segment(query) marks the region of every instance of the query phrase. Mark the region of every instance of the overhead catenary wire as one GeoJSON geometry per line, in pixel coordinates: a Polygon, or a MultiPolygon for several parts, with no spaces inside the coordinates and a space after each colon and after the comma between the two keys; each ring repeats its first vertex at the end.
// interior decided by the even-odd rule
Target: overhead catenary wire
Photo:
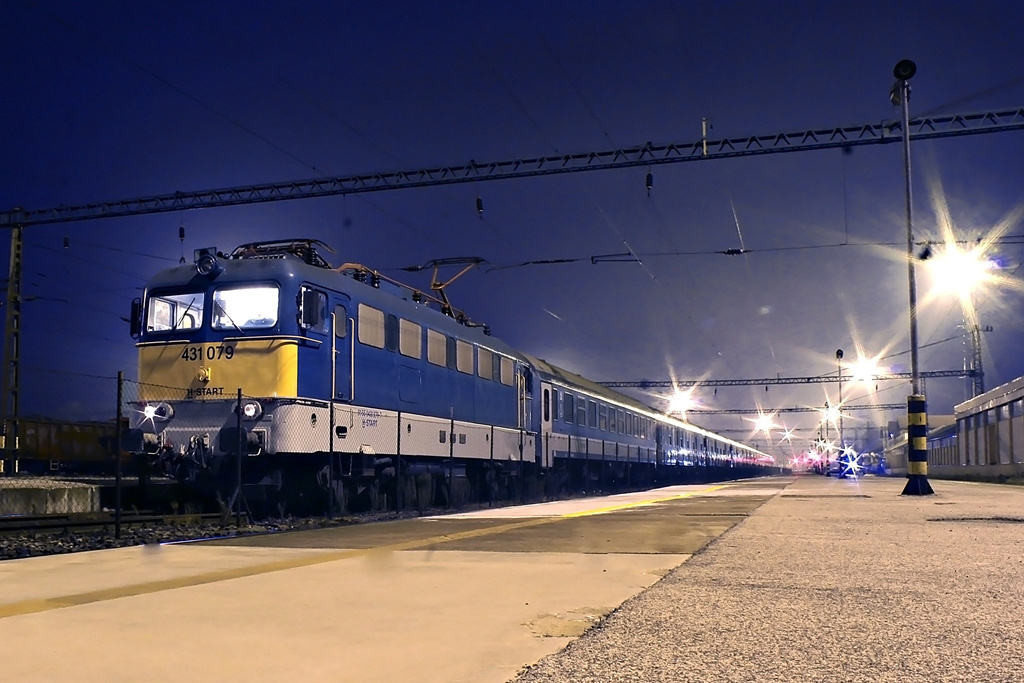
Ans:
{"type": "MultiPolygon", "coordinates": [[[[627,263],[639,259],[724,255],[729,256],[754,254],[865,247],[872,248],[887,247],[898,248],[904,243],[876,241],[878,242],[847,242],[813,245],[795,245],[747,249],[743,248],[728,248],[720,250],[641,252],[633,251],[585,256],[542,259],[538,259],[509,264],[495,264],[489,271],[538,265],[550,265],[588,262],[594,265],[602,263],[627,263]]],[[[997,244],[1024,244],[1024,235],[1013,235],[997,240],[997,244]]],[[[932,239],[916,241],[917,246],[923,246],[933,243],[932,239]]],[[[971,244],[973,240],[956,240],[955,244],[971,244]]]]}

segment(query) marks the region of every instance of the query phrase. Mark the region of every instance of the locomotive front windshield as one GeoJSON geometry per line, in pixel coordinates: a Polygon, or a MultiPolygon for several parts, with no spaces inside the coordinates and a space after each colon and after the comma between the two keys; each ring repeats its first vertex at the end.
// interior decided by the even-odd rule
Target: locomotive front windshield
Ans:
{"type": "Polygon", "coordinates": [[[163,295],[151,296],[148,300],[146,330],[150,332],[164,332],[180,330],[192,330],[202,327],[205,295],[200,292],[174,295],[163,295]]]}
{"type": "Polygon", "coordinates": [[[216,330],[243,330],[274,327],[278,320],[279,288],[274,285],[258,285],[215,290],[212,297],[213,305],[212,327],[216,330]]]}
{"type": "MultiPolygon", "coordinates": [[[[277,323],[280,297],[279,289],[276,285],[263,284],[259,285],[216,289],[211,296],[211,327],[215,330],[234,330],[241,331],[274,327],[277,323]]],[[[158,294],[150,296],[147,303],[146,331],[155,333],[194,330],[204,326],[206,295],[202,292],[179,294],[158,294]]]]}

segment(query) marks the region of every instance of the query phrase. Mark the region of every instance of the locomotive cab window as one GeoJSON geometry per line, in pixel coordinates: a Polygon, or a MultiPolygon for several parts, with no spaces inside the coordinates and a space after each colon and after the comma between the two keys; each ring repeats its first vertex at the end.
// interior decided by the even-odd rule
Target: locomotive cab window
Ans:
{"type": "Polygon", "coordinates": [[[212,327],[216,330],[235,330],[240,332],[244,330],[272,327],[277,324],[278,316],[279,288],[274,285],[258,285],[254,286],[215,290],[213,294],[213,308],[212,327]]]}
{"type": "Polygon", "coordinates": [[[147,310],[146,331],[151,332],[165,332],[179,330],[189,330],[201,327],[203,320],[203,312],[205,296],[201,293],[189,293],[180,295],[158,296],[151,296],[148,301],[147,310]]]}
{"type": "Polygon", "coordinates": [[[303,328],[326,335],[328,328],[327,305],[327,296],[325,292],[303,286],[300,291],[299,305],[300,309],[300,323],[303,328]]]}
{"type": "Polygon", "coordinates": [[[346,337],[348,328],[347,311],[344,306],[339,305],[335,307],[334,322],[335,336],[340,339],[346,337]]]}

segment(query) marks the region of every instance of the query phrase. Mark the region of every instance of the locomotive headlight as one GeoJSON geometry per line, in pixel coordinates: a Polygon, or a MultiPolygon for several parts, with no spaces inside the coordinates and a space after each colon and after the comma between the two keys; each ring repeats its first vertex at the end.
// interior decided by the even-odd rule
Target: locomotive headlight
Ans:
{"type": "Polygon", "coordinates": [[[174,413],[172,406],[166,403],[159,403],[146,405],[143,409],[143,413],[146,418],[155,421],[168,421],[173,417],[174,413]]]}
{"type": "Polygon", "coordinates": [[[197,272],[202,275],[211,278],[216,277],[223,269],[216,257],[216,248],[205,248],[203,249],[197,249],[194,256],[197,272]]]}
{"type": "Polygon", "coordinates": [[[246,420],[257,420],[263,415],[263,409],[261,405],[258,401],[252,400],[243,403],[241,407],[242,414],[242,418],[246,420]]]}

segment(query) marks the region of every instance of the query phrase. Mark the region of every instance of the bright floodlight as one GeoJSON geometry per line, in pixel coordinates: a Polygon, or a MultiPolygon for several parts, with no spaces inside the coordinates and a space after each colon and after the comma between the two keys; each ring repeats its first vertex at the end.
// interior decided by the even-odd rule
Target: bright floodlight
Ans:
{"type": "Polygon", "coordinates": [[[881,370],[877,364],[878,357],[866,358],[860,355],[856,361],[847,365],[851,375],[853,382],[862,382],[866,384],[870,384],[874,376],[881,374],[881,370]]]}
{"type": "Polygon", "coordinates": [[[963,299],[967,299],[973,291],[993,278],[993,273],[997,268],[996,264],[985,256],[980,246],[966,251],[953,244],[947,244],[937,253],[933,254],[928,261],[935,289],[939,292],[952,293],[963,299]]]}
{"type": "Polygon", "coordinates": [[[771,429],[777,428],[777,426],[774,422],[774,414],[759,413],[755,421],[755,431],[762,432],[767,435],[771,429]]]}
{"type": "Polygon", "coordinates": [[[696,402],[692,395],[692,391],[678,391],[669,398],[669,413],[677,413],[683,415],[688,411],[696,408],[696,402]]]}

